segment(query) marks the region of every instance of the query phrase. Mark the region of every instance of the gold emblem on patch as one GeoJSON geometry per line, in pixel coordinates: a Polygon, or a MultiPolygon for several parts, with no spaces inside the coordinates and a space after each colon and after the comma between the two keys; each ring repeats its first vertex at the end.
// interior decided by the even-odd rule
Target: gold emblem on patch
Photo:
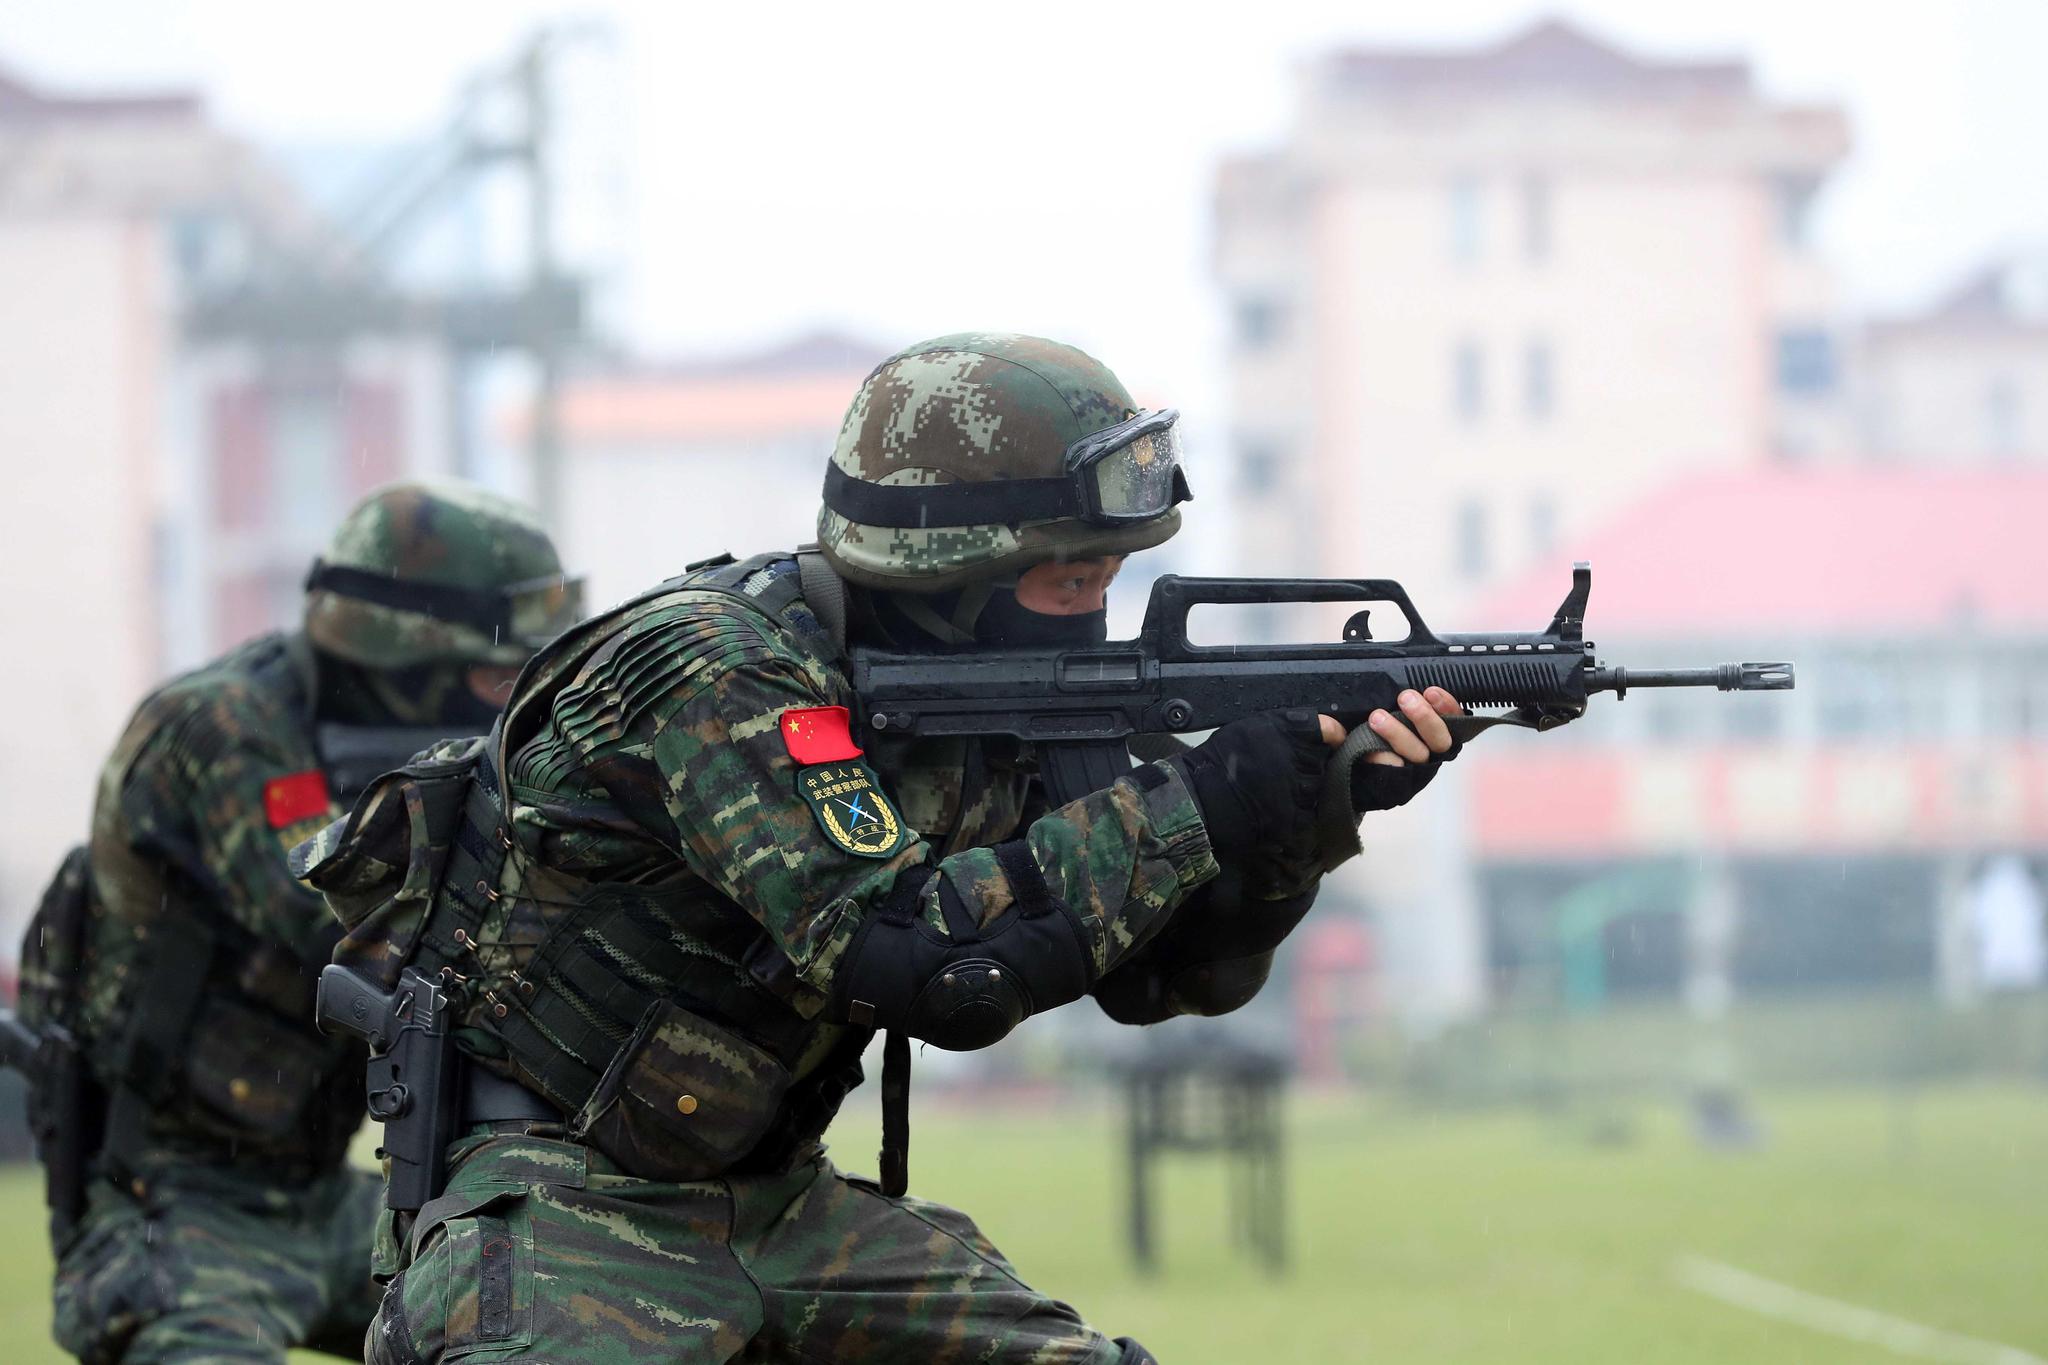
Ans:
{"type": "Polygon", "coordinates": [[[855,856],[887,859],[901,849],[907,838],[900,817],[880,790],[874,775],[861,760],[809,765],[798,770],[797,790],[813,811],[822,830],[834,845],[855,856]]]}

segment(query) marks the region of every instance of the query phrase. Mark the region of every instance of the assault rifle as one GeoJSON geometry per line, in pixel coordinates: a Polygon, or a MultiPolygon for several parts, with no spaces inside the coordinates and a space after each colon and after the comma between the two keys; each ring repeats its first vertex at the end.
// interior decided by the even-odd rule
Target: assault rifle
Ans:
{"type": "Polygon", "coordinates": [[[445,1149],[454,1136],[457,1093],[453,1074],[457,1060],[448,999],[435,980],[409,967],[402,972],[396,990],[387,993],[373,980],[340,964],[330,964],[321,971],[316,998],[316,1020],[323,1032],[345,1031],[368,1042],[371,1052],[366,1081],[369,1114],[384,1126],[383,1153],[390,1161],[386,1201],[392,1210],[415,1211],[440,1193],[445,1149]]]}
{"type": "Polygon", "coordinates": [[[69,1030],[52,1022],[39,1034],[12,1010],[0,1008],[0,1066],[18,1072],[28,1084],[28,1121],[39,1159],[45,1166],[46,1202],[50,1210],[53,1236],[61,1243],[85,1211],[89,1164],[99,1149],[103,1104],[77,1042],[69,1030]]]}
{"type": "Polygon", "coordinates": [[[1399,583],[1380,579],[1191,578],[1168,575],[1156,580],[1138,637],[1083,649],[1020,649],[956,654],[903,654],[857,646],[849,651],[861,725],[873,737],[1011,736],[1033,744],[1050,799],[1062,803],[1107,786],[1130,767],[1130,741],[1141,736],[1203,731],[1270,709],[1311,707],[1343,722],[1360,752],[1387,747],[1361,724],[1375,708],[1393,709],[1402,690],[1444,687],[1473,713],[1446,721],[1453,735],[1464,740],[1499,725],[1548,731],[1583,716],[1591,695],[1634,688],[1713,687],[1723,691],[1787,690],[1795,684],[1790,663],[1734,663],[1694,669],[1642,670],[1600,665],[1582,631],[1590,590],[1590,566],[1578,563],[1571,590],[1541,633],[1436,634],[1426,626],[1399,583]],[[1338,643],[1262,645],[1196,645],[1188,636],[1188,614],[1199,604],[1373,603],[1349,616],[1338,643]],[[1377,639],[1370,620],[1381,603],[1393,607],[1404,628],[1377,639]]]}

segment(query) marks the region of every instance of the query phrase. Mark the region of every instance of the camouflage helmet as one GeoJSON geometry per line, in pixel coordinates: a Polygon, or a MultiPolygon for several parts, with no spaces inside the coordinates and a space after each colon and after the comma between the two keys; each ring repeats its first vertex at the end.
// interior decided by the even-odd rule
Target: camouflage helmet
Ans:
{"type": "Polygon", "coordinates": [[[348,514],[308,576],[304,628],[311,641],[325,652],[370,668],[400,668],[443,661],[517,666],[580,616],[581,582],[564,577],[554,544],[529,509],[469,484],[447,481],[393,483],[370,493],[348,514]]]}
{"type": "Polygon", "coordinates": [[[1176,412],[1139,413],[1127,390],[1104,365],[1076,348],[1032,336],[963,332],[927,341],[891,356],[868,376],[843,421],[826,479],[817,535],[825,558],[850,582],[877,589],[935,593],[1050,560],[1073,560],[1133,552],[1161,544],[1179,528],[1178,503],[1189,496],[1175,456],[1171,430],[1176,412]]]}

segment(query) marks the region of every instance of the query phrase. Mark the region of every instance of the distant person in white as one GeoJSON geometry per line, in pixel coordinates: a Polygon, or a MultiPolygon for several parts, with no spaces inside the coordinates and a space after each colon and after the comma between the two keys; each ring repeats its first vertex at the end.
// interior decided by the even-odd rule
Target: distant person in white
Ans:
{"type": "Polygon", "coordinates": [[[1982,989],[2022,989],[2038,986],[2048,974],[2048,926],[2044,926],[2044,896],[2025,862],[2015,855],[1992,858],[1972,889],[1970,902],[1971,922],[1975,942],[1978,983],[1982,989]]]}

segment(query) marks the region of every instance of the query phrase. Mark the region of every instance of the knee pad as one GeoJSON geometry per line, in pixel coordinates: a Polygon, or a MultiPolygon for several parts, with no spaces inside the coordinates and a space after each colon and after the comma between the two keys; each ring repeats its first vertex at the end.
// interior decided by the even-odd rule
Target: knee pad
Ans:
{"type": "Polygon", "coordinates": [[[1158,1358],[1131,1337],[1120,1337],[1115,1339],[1115,1344],[1122,1348],[1117,1365],[1158,1365],[1158,1358]]]}

